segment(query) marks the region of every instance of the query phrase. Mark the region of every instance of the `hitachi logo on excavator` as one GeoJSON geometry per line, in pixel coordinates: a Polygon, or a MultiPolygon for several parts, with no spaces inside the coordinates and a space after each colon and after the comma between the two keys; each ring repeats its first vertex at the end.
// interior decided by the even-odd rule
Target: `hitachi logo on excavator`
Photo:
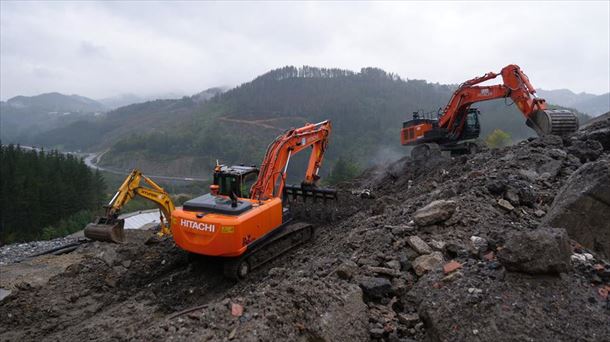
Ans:
{"type": "Polygon", "coordinates": [[[184,219],[181,219],[180,224],[181,226],[206,232],[211,232],[211,233],[215,232],[215,228],[216,228],[214,224],[210,224],[202,223],[197,222],[184,219]]]}

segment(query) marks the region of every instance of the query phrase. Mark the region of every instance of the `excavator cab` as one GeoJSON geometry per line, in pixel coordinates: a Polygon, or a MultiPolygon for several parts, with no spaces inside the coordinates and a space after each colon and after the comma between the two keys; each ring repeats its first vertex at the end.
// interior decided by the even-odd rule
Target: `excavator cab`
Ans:
{"type": "Polygon", "coordinates": [[[230,196],[234,195],[240,198],[249,198],[252,185],[255,183],[258,177],[259,169],[253,166],[243,166],[245,165],[233,166],[217,165],[214,172],[213,184],[218,186],[219,190],[218,194],[231,197],[230,196]]]}
{"type": "Polygon", "coordinates": [[[476,108],[469,108],[467,113],[466,120],[463,132],[459,140],[477,139],[480,134],[480,125],[478,116],[480,115],[480,111],[476,108]]]}

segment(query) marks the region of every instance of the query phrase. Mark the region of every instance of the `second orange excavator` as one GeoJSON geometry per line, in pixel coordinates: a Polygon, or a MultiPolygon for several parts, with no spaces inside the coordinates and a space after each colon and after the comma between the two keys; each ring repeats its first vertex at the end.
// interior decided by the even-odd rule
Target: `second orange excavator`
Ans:
{"type": "Polygon", "coordinates": [[[483,76],[474,78],[465,82],[459,86],[442,112],[438,113],[437,117],[426,117],[422,114],[417,112],[413,113],[413,119],[405,122],[401,131],[401,145],[414,146],[411,154],[415,159],[425,158],[442,150],[447,150],[454,154],[472,153],[478,149],[474,140],[478,138],[480,133],[480,127],[478,117],[480,113],[476,108],[470,108],[474,103],[484,101],[502,98],[511,98],[526,118],[526,125],[533,129],[539,136],[550,134],[561,135],[572,133],[578,129],[578,118],[571,112],[567,110],[549,110],[545,100],[536,96],[536,91],[525,74],[518,65],[508,65],[502,69],[500,73],[489,72],[483,76]],[[504,83],[495,85],[485,86],[479,84],[497,77],[501,76],[504,83]]]}
{"type": "Polygon", "coordinates": [[[177,245],[184,250],[197,254],[224,258],[224,274],[230,278],[239,279],[243,278],[253,269],[294,247],[310,239],[313,235],[313,225],[295,220],[285,201],[298,197],[309,203],[335,201],[337,197],[335,190],[320,188],[316,185],[319,178],[318,173],[326,150],[331,129],[331,124],[328,120],[315,124],[309,124],[297,129],[292,129],[277,137],[269,146],[260,168],[245,166],[231,166],[217,165],[214,171],[214,180],[209,193],[185,202],[182,207],[171,212],[171,231],[177,245]],[[309,148],[311,152],[304,180],[300,186],[286,186],[287,168],[292,155],[309,148]]]}

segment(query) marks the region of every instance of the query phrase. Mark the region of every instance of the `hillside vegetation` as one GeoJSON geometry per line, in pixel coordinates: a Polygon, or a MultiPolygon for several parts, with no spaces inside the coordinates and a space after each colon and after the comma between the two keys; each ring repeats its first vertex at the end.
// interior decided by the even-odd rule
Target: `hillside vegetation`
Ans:
{"type": "Polygon", "coordinates": [[[64,235],[83,228],[85,224],[91,220],[92,212],[99,207],[105,195],[105,185],[100,173],[94,173],[79,159],[73,156],[61,154],[56,151],[48,152],[38,152],[34,150],[25,150],[13,145],[0,146],[0,236],[0,245],[17,241],[24,241],[46,239],[64,235]]]}
{"type": "MultiPolygon", "coordinates": [[[[421,80],[406,80],[377,68],[364,68],[357,72],[347,70],[289,66],[271,71],[235,88],[225,92],[215,89],[190,97],[172,100],[158,100],[119,108],[96,120],[80,121],[37,135],[35,143],[71,150],[107,151],[100,164],[120,169],[128,169],[138,166],[145,172],[181,176],[206,176],[217,160],[227,163],[259,164],[266,148],[273,138],[285,130],[309,122],[316,122],[328,119],[333,121],[332,141],[321,173],[328,174],[339,161],[361,169],[369,165],[393,160],[408,153],[407,149],[400,146],[399,133],[403,121],[410,119],[412,112],[419,110],[435,112],[445,106],[456,86],[431,83],[421,80]]],[[[508,133],[514,141],[533,136],[534,132],[525,126],[523,116],[510,101],[497,100],[477,105],[481,111],[482,139],[498,127],[508,133]]],[[[293,170],[304,167],[305,157],[300,155],[292,161],[293,170]]]]}

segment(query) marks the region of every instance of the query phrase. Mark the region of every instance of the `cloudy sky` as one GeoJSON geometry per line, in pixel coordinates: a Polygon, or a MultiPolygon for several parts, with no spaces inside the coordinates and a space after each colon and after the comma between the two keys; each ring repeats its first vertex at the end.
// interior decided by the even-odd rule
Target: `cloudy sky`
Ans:
{"type": "Polygon", "coordinates": [[[285,65],[335,67],[357,70],[366,66],[376,66],[408,78],[444,83],[457,83],[489,71],[498,71],[506,64],[515,63],[521,65],[536,87],[547,89],[565,88],[599,94],[608,92],[610,80],[609,51],[610,10],[608,1],[541,2],[385,3],[350,3],[278,2],[262,3],[232,2],[228,3],[196,2],[175,3],[157,2],[92,3],[88,2],[19,2],[1,1],[0,17],[0,99],[5,100],[16,95],[31,95],[54,91],[100,98],[126,93],[142,95],[160,94],[169,92],[191,94],[213,86],[233,86],[248,81],[266,71],[285,65]]]}

